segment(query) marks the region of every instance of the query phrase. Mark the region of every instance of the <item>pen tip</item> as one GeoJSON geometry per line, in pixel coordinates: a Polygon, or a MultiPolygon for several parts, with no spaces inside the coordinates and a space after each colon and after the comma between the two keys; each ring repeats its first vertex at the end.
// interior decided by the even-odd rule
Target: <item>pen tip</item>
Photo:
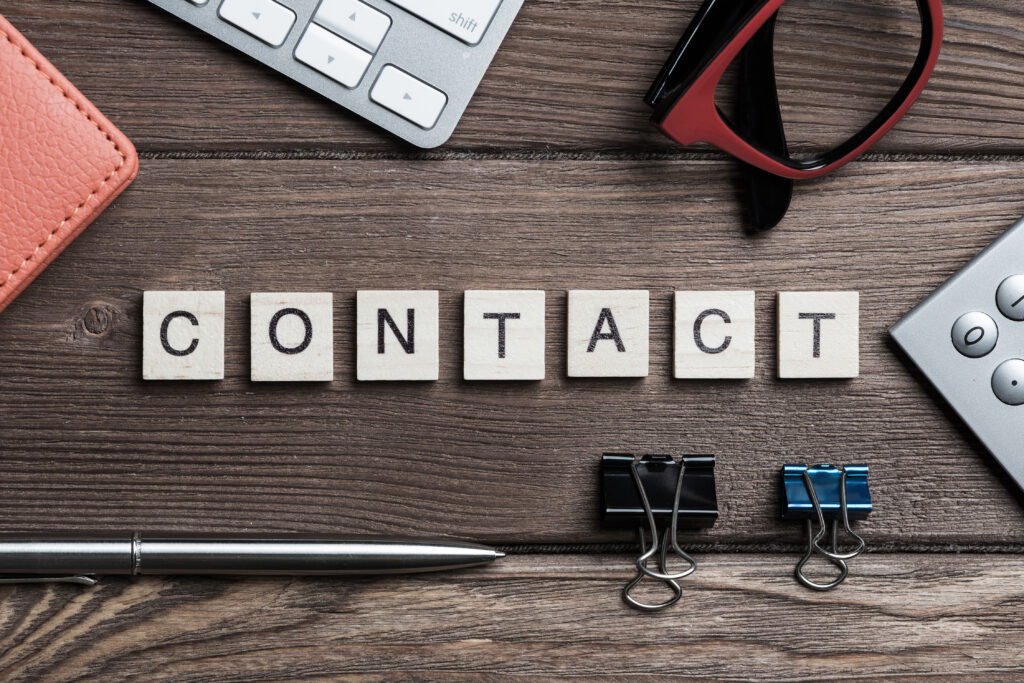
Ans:
{"type": "Polygon", "coordinates": [[[499,551],[494,551],[495,559],[500,559],[505,557],[507,555],[503,552],[499,551]]]}

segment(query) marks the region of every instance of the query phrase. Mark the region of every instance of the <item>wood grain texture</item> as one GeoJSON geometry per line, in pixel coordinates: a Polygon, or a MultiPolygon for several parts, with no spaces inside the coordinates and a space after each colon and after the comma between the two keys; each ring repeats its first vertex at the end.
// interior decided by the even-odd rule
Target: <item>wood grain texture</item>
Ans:
{"type": "Polygon", "coordinates": [[[819,595],[797,585],[791,576],[794,558],[780,555],[719,554],[699,556],[700,569],[685,581],[685,599],[657,616],[632,612],[618,595],[630,572],[626,555],[511,556],[488,569],[396,579],[108,579],[95,588],[22,586],[0,588],[0,676],[9,681],[211,681],[298,680],[358,676],[376,679],[489,679],[499,675],[578,677],[590,680],[634,680],[665,676],[752,681],[775,679],[818,681],[845,677],[974,676],[987,681],[1018,678],[1024,662],[1023,590],[1019,583],[1024,558],[998,555],[867,555],[852,562],[851,578],[837,591],[819,595]]]}
{"type": "Polygon", "coordinates": [[[860,528],[874,547],[1024,544],[1024,516],[1012,492],[888,342],[886,329],[1024,213],[1024,166],[1016,163],[876,163],[860,165],[797,194],[789,220],[768,236],[743,235],[727,163],[706,161],[582,162],[457,161],[165,161],[145,163],[137,183],[6,311],[0,324],[2,423],[0,529],[120,528],[130,523],[147,529],[341,531],[456,535],[503,543],[631,542],[629,535],[598,528],[597,469],[601,451],[716,453],[721,519],[712,531],[686,537],[695,544],[794,544],[800,529],[776,521],[778,468],[786,462],[867,462],[877,510],[860,528]],[[354,378],[354,292],[372,288],[441,290],[441,381],[415,384],[357,383],[354,378]],[[227,293],[226,380],[216,383],[143,383],[140,379],[140,300],[143,289],[224,289],[227,293]],[[492,287],[547,290],[547,380],[530,384],[462,382],[462,290],[492,287]],[[249,382],[249,292],[322,291],[335,294],[335,382],[268,386],[249,382]],[[861,292],[861,377],[848,381],[782,381],[775,378],[775,291],[823,288],[861,292]],[[642,380],[566,379],[564,294],[567,288],[648,289],[651,293],[651,376],[642,380]],[[757,290],[757,374],[747,382],[672,380],[672,291],[697,288],[757,290]]]}
{"type": "MultiPolygon", "coordinates": [[[[735,165],[699,146],[684,151],[652,130],[641,97],[699,2],[528,0],[448,147],[420,153],[140,0],[6,1],[0,10],[134,141],[144,157],[138,181],[0,317],[0,532],[114,530],[357,532],[460,536],[504,545],[510,557],[488,569],[390,580],[109,578],[93,589],[64,586],[0,586],[0,679],[19,681],[387,679],[492,679],[502,675],[629,681],[670,675],[730,680],[943,677],[1017,680],[1024,665],[1024,515],[1019,494],[887,339],[885,329],[1024,214],[1024,23],[1014,0],[946,2],[946,41],[934,78],[913,110],[866,158],[823,180],[799,185],[788,219],[770,235],[743,235],[735,165]],[[603,450],[716,453],[721,518],[714,529],[681,538],[701,563],[679,606],[656,616],[624,607],[618,592],[631,574],[627,554],[519,554],[529,552],[611,552],[635,546],[633,537],[598,526],[597,463],[603,450]],[[875,551],[851,562],[851,578],[835,593],[813,594],[793,582],[801,528],[778,521],[778,471],[783,462],[869,463],[875,513],[856,527],[875,551]],[[441,358],[437,383],[355,382],[355,291],[394,288],[440,290],[441,358]],[[146,383],[141,380],[141,298],[152,289],[226,290],[226,380],[210,383],[146,383]],[[319,384],[249,382],[249,293],[264,291],[321,291],[335,294],[335,381],[319,384]],[[776,380],[775,291],[824,289],[861,292],[861,376],[852,380],[776,380]],[[545,289],[546,380],[538,382],[463,382],[463,290],[545,289]],[[757,290],[756,376],[725,382],[672,379],[672,292],[678,290],[757,290]],[[566,379],[566,289],[648,289],[651,294],[650,376],[642,379],[566,379]]],[[[864,120],[892,88],[913,20],[904,0],[790,0],[781,19],[778,75],[796,152],[864,120]],[[810,96],[799,84],[810,75],[820,81],[810,96]]]]}
{"type": "MultiPolygon", "coordinates": [[[[336,154],[364,153],[411,154],[411,148],[141,0],[82,0],[72,3],[42,3],[31,0],[7,0],[2,12],[145,152],[247,151],[264,153],[302,150],[336,154]]],[[[576,154],[599,151],[660,152],[679,149],[650,127],[642,96],[696,10],[698,0],[638,4],[627,0],[527,0],[450,144],[440,154],[462,149],[508,155],[511,151],[576,154]]],[[[1019,154],[1024,150],[1024,41],[1019,4],[1014,0],[972,0],[946,3],[946,38],[935,76],[911,113],[875,150],[888,153],[1019,154]]],[[[902,76],[903,60],[895,61],[894,44],[905,54],[914,5],[906,0],[872,0],[879,12],[866,11],[863,1],[802,0],[788,3],[780,29],[789,44],[780,53],[783,101],[801,104],[792,114],[813,141],[826,125],[865,122],[894,88],[894,75],[902,76]],[[821,70],[839,75],[805,94],[798,80],[821,70]],[[849,87],[849,74],[862,74],[849,87]]]]}

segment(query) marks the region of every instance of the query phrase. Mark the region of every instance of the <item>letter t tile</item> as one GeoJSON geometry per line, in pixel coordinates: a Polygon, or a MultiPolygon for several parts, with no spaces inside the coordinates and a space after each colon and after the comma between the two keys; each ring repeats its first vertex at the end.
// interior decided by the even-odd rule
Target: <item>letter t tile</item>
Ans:
{"type": "Polygon", "coordinates": [[[469,380],[542,380],[545,375],[545,292],[540,290],[514,290],[494,291],[468,290],[464,296],[464,379],[469,380]]]}
{"type": "Polygon", "coordinates": [[[854,291],[840,292],[778,292],[778,374],[780,378],[853,378],[859,375],[859,293],[854,291]]]}

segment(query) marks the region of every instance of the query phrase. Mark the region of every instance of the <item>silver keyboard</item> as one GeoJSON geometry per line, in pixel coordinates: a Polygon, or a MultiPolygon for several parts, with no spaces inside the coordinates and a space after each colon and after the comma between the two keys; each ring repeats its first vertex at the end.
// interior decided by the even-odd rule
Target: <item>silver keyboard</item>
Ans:
{"type": "Polygon", "coordinates": [[[417,146],[429,148],[443,144],[451,135],[524,0],[262,0],[148,0],[162,8],[417,146]]]}

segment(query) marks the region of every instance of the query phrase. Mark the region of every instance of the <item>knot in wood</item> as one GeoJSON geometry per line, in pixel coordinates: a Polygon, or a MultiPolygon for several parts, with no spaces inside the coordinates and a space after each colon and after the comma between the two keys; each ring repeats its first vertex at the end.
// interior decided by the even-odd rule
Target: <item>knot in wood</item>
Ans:
{"type": "Polygon", "coordinates": [[[105,306],[97,305],[91,307],[85,314],[83,320],[83,325],[86,331],[91,335],[100,336],[107,334],[112,327],[113,311],[105,306]]]}

